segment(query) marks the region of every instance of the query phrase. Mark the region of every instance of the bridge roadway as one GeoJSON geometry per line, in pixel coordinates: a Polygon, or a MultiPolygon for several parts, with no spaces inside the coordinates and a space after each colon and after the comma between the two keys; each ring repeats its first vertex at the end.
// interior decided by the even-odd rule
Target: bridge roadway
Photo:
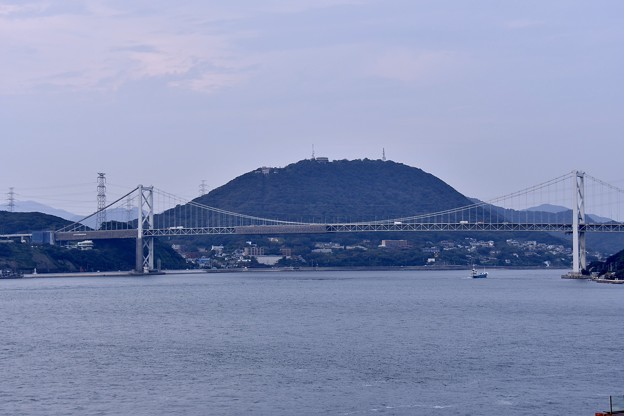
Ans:
{"type": "MultiPolygon", "coordinates": [[[[255,235],[278,234],[313,234],[363,232],[448,232],[452,231],[461,232],[559,232],[570,233],[574,230],[571,224],[491,223],[397,223],[342,223],[339,224],[267,225],[216,227],[205,227],[183,228],[179,227],[162,229],[143,229],[143,237],[213,235],[255,235]]],[[[55,241],[76,241],[102,239],[125,239],[137,237],[137,229],[128,229],[124,230],[55,232],[55,241]]],[[[593,223],[578,226],[581,232],[624,232],[624,223],[593,223]]]]}

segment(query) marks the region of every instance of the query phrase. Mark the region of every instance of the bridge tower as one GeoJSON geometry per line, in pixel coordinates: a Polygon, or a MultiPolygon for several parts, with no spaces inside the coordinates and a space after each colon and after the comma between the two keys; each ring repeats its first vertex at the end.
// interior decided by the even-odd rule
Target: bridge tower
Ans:
{"type": "Polygon", "coordinates": [[[574,173],[575,181],[573,213],[573,274],[579,274],[587,268],[586,259],[586,239],[584,227],[585,223],[585,214],[584,193],[585,195],[584,179],[585,173],[581,171],[575,171],[574,173]]]}
{"type": "Polygon", "coordinates": [[[154,270],[154,238],[150,236],[144,239],[143,230],[147,229],[152,230],[154,226],[153,187],[146,187],[139,185],[137,189],[139,198],[138,207],[136,250],[136,263],[135,272],[140,273],[150,272],[154,270]]]}

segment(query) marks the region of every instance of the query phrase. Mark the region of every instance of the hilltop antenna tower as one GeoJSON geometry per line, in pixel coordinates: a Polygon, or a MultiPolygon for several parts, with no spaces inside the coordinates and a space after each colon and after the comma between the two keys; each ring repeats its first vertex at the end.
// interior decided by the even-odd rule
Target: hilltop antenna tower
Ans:
{"type": "Polygon", "coordinates": [[[10,186],[9,190],[8,194],[7,192],[8,210],[10,212],[14,212],[15,206],[15,195],[14,188],[10,186]]]}
{"type": "Polygon", "coordinates": [[[311,160],[315,160],[315,153],[314,144],[312,144],[312,155],[311,160]]]}
{"type": "Polygon", "coordinates": [[[386,159],[385,148],[382,148],[382,161],[386,162],[384,161],[388,160],[386,159]]]}
{"type": "Polygon", "coordinates": [[[97,205],[96,226],[96,230],[100,229],[102,224],[107,221],[105,208],[106,206],[106,182],[105,173],[98,173],[97,198],[97,205]]]}

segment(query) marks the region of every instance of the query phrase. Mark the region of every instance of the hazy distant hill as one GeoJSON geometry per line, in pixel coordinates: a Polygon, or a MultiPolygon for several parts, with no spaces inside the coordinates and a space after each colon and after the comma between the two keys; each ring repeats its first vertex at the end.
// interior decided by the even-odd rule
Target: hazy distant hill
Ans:
{"type": "Polygon", "coordinates": [[[236,212],[257,216],[297,221],[357,221],[394,218],[437,211],[471,204],[468,199],[440,179],[417,168],[389,161],[363,159],[350,161],[344,160],[328,162],[313,160],[303,160],[281,168],[264,168],[247,173],[197,199],[201,203],[236,212]]]}
{"type": "MultiPolygon", "coordinates": [[[[31,212],[36,212],[51,215],[65,219],[72,222],[77,220],[81,218],[81,216],[75,214],[65,210],[59,209],[34,201],[17,201],[14,208],[14,212],[20,212],[24,213],[31,212]]],[[[6,204],[0,206],[0,210],[9,210],[6,204]]]]}
{"type": "MultiPolygon", "coordinates": [[[[566,207],[547,204],[542,205],[530,208],[526,210],[520,211],[505,209],[493,206],[491,211],[496,212],[508,222],[525,222],[525,215],[527,211],[531,212],[531,216],[545,223],[572,223],[573,215],[573,211],[566,207]]],[[[624,234],[618,233],[589,233],[586,235],[588,248],[599,251],[603,253],[613,253],[619,251],[624,245],[624,234]]],[[[610,222],[614,220],[586,212],[586,221],[589,223],[601,223],[610,222]]],[[[553,235],[571,241],[571,236],[560,233],[550,233],[553,235]]],[[[476,199],[470,199],[474,202],[481,202],[476,199]]]]}
{"type": "Polygon", "coordinates": [[[562,206],[561,206],[549,204],[541,204],[541,205],[527,209],[527,211],[535,211],[540,212],[557,213],[567,211],[570,209],[562,206]]]}
{"type": "MultiPolygon", "coordinates": [[[[61,209],[56,208],[34,201],[17,201],[14,210],[17,213],[42,213],[65,219],[69,221],[74,222],[81,220],[84,216],[75,214],[61,209]]],[[[106,211],[106,221],[117,221],[121,222],[132,221],[137,218],[136,209],[134,209],[129,212],[124,208],[113,208],[106,211]]],[[[94,228],[96,224],[96,216],[93,216],[82,222],[85,225],[89,227],[94,228]]],[[[4,205],[0,205],[0,210],[8,210],[8,206],[4,205]]]]}
{"type": "MultiPolygon", "coordinates": [[[[112,221],[126,223],[124,222],[132,221],[137,219],[137,215],[136,208],[129,211],[124,208],[114,208],[106,210],[106,221],[112,221]]],[[[91,228],[96,228],[97,217],[94,215],[85,220],[81,221],[81,223],[91,228]]],[[[80,217],[75,220],[76,221],[80,220],[84,217],[80,217]]]]}
{"type": "MultiPolygon", "coordinates": [[[[542,212],[553,213],[555,214],[562,213],[566,216],[572,216],[573,214],[571,209],[566,207],[548,204],[543,204],[538,206],[527,209],[527,211],[542,212]]],[[[613,220],[609,218],[600,216],[590,213],[586,213],[586,221],[590,222],[599,223],[611,222],[613,220]]]]}

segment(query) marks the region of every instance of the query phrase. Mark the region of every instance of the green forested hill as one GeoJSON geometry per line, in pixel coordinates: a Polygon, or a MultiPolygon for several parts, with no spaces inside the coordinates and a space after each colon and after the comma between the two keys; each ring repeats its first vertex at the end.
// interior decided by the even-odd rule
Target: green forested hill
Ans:
{"type": "Polygon", "coordinates": [[[29,233],[33,231],[50,230],[54,230],[70,224],[71,222],[61,218],[54,216],[37,212],[16,212],[0,211],[0,234],[12,234],[29,233]]]}
{"type": "Polygon", "coordinates": [[[297,221],[357,221],[394,218],[442,210],[470,204],[468,199],[438,178],[417,168],[390,161],[365,160],[342,160],[324,163],[316,160],[304,160],[281,168],[259,169],[241,176],[195,200],[203,204],[250,215],[297,221]]]}
{"type": "MultiPolygon", "coordinates": [[[[258,217],[305,222],[349,222],[394,219],[435,212],[471,205],[472,201],[438,178],[420,169],[391,161],[371,160],[342,160],[330,162],[316,159],[299,161],[282,168],[260,168],[240,176],[193,201],[224,210],[258,217]]],[[[545,233],[432,233],[389,232],[385,233],[363,233],[292,235],[275,236],[270,243],[268,236],[220,235],[171,238],[190,252],[213,245],[223,245],[231,252],[251,244],[261,246],[266,254],[279,255],[282,248],[305,263],[329,266],[421,265],[435,257],[438,264],[480,264],[524,266],[531,265],[561,265],[568,261],[565,254],[553,254],[544,248],[538,256],[522,245],[512,246],[506,242],[515,238],[538,241],[546,246],[567,244],[559,238],[545,233]],[[398,250],[380,248],[381,240],[402,240],[407,240],[408,249],[398,250]],[[324,243],[335,243],[339,246],[355,246],[357,249],[337,249],[329,253],[315,250],[324,243]],[[443,240],[448,249],[442,250],[439,244],[443,240]],[[478,240],[492,241],[491,245],[478,240]]],[[[181,205],[163,214],[155,221],[171,225],[194,224],[210,225],[221,220],[218,216],[201,218],[192,217],[192,211],[181,205]]]]}
{"type": "MultiPolygon", "coordinates": [[[[53,272],[132,270],[135,265],[135,240],[95,240],[93,250],[83,251],[48,245],[33,245],[11,240],[1,240],[0,245],[0,269],[20,270],[26,272],[31,272],[36,268],[40,273],[53,272]]],[[[58,229],[71,223],[69,221],[50,215],[35,212],[27,213],[0,211],[0,234],[16,234],[29,233],[36,231],[58,229]]],[[[169,244],[156,241],[156,258],[161,260],[163,268],[182,268],[186,266],[184,259],[172,250],[169,244]]]]}
{"type": "Polygon", "coordinates": [[[624,279],[624,249],[606,259],[604,262],[594,262],[589,265],[588,271],[597,273],[602,276],[606,275],[612,278],[616,278],[621,280],[624,279]]]}

